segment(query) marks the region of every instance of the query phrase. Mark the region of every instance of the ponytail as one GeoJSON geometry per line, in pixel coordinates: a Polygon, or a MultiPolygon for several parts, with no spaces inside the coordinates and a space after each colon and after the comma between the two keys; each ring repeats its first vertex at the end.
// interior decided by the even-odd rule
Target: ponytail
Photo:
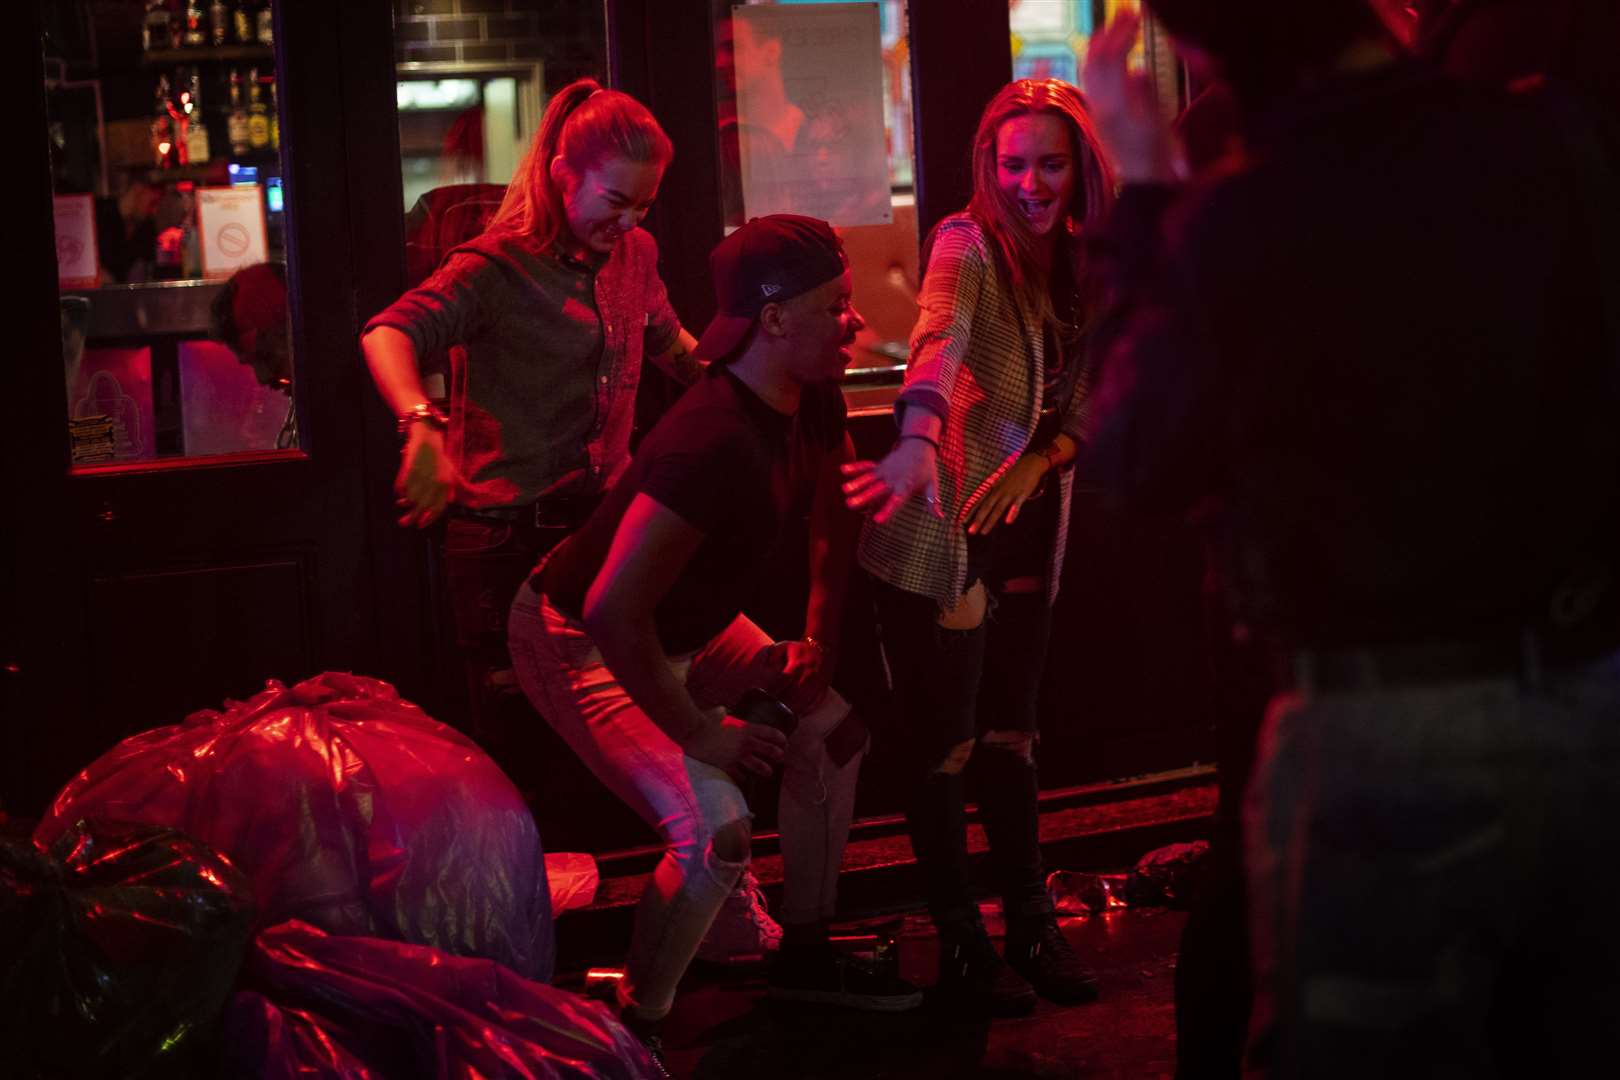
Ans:
{"type": "Polygon", "coordinates": [[[583,78],[558,91],[546,107],[539,130],[518,167],[501,204],[489,223],[489,231],[503,230],[534,235],[544,247],[552,244],[565,226],[564,195],[550,173],[551,162],[559,155],[576,175],[615,155],[636,162],[667,166],[673,155],[673,145],[646,107],[627,94],[602,88],[594,79],[583,78]]]}

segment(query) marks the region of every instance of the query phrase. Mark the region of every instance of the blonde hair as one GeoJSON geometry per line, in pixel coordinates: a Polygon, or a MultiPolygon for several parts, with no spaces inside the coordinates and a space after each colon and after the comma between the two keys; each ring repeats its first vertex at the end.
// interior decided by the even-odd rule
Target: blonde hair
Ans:
{"type": "Polygon", "coordinates": [[[646,107],[625,93],[602,88],[594,79],[583,78],[560,90],[548,104],[538,132],[521,162],[488,229],[531,234],[548,247],[566,226],[563,193],[549,172],[552,160],[559,156],[577,176],[612,156],[665,168],[674,155],[670,140],[646,107]]]}

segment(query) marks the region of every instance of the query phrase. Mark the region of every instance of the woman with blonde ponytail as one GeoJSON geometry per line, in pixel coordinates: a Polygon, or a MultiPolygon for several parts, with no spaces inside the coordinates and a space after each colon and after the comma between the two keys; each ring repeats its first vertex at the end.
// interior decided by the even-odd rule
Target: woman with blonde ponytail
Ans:
{"type": "Polygon", "coordinates": [[[687,355],[696,342],[682,328],[659,278],[655,240],[638,226],[653,201],[674,150],[649,110],[629,96],[583,78],[555,94],[496,214],[483,234],[451,250],[433,274],[367,323],[360,343],[378,390],[397,418],[403,448],[395,486],[401,526],[426,527],[448,513],[445,553],[456,638],[464,659],[475,734],[489,721],[489,701],[510,682],[505,635],[507,608],[519,584],[541,555],[580,523],[626,466],[641,364],[646,358],[690,382],[687,355]],[[422,387],[419,357],[449,353],[449,416],[441,415],[422,387]]]}

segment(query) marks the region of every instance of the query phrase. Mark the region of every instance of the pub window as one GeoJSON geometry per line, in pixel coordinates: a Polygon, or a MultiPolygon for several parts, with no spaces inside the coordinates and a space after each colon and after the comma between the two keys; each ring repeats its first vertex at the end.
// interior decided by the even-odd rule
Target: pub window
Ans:
{"type": "Polygon", "coordinates": [[[1058,78],[1080,86],[1085,54],[1093,29],[1106,25],[1119,10],[1130,9],[1145,14],[1143,35],[1131,54],[1132,66],[1152,71],[1160,101],[1171,116],[1185,103],[1185,77],[1167,36],[1152,17],[1143,11],[1139,0],[1011,0],[1009,11],[1014,78],[1058,78]]]}
{"type": "Polygon", "coordinates": [[[297,449],[286,276],[287,194],[282,184],[274,6],[251,0],[41,0],[64,372],[74,470],[145,462],[297,449]]]}
{"type": "Polygon", "coordinates": [[[809,214],[829,220],[842,237],[851,265],[855,302],[868,323],[857,340],[858,360],[846,375],[852,381],[892,380],[904,366],[909,334],[917,315],[918,239],[913,182],[911,83],[905,4],[900,0],[855,3],[808,0],[744,4],[715,0],[714,14],[723,211],[728,230],[759,214],[783,211],[809,214]]]}
{"type": "MultiPolygon", "coordinates": [[[[479,233],[496,209],[539,124],[543,109],[553,92],[586,75],[607,85],[605,28],[602,3],[579,0],[562,4],[545,0],[458,0],[437,4],[395,0],[396,95],[398,107],[407,250],[407,284],[414,285],[430,274],[449,249],[479,233]]],[[[425,357],[423,375],[430,394],[443,396],[445,357],[425,357]]]]}

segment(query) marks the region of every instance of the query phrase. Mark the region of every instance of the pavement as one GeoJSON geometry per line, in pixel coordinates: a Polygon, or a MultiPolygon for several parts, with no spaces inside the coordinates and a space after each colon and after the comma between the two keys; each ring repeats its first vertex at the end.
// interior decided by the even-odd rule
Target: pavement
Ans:
{"type": "MultiPolygon", "coordinates": [[[[1174,1068],[1173,981],[1177,946],[1185,915],[1165,908],[1128,908],[1061,920],[1064,931],[1099,974],[1101,1000],[1084,1006],[1060,1007],[1043,1001],[1029,1017],[988,1021],[941,1014],[929,1006],[902,1014],[881,1014],[767,1001],[762,968],[729,969],[697,964],[689,974],[663,1031],[668,1064],[675,1077],[867,1080],[871,1078],[1128,1078],[1138,1080],[1172,1077],[1174,1068]]],[[[861,933],[880,926],[897,935],[901,976],[925,988],[934,981],[938,950],[930,924],[919,910],[909,910],[838,925],[836,932],[861,933]]],[[[986,925],[999,945],[1002,929],[994,905],[985,905],[986,925]]],[[[583,982],[583,971],[560,973],[558,985],[576,987],[583,982]]]]}

